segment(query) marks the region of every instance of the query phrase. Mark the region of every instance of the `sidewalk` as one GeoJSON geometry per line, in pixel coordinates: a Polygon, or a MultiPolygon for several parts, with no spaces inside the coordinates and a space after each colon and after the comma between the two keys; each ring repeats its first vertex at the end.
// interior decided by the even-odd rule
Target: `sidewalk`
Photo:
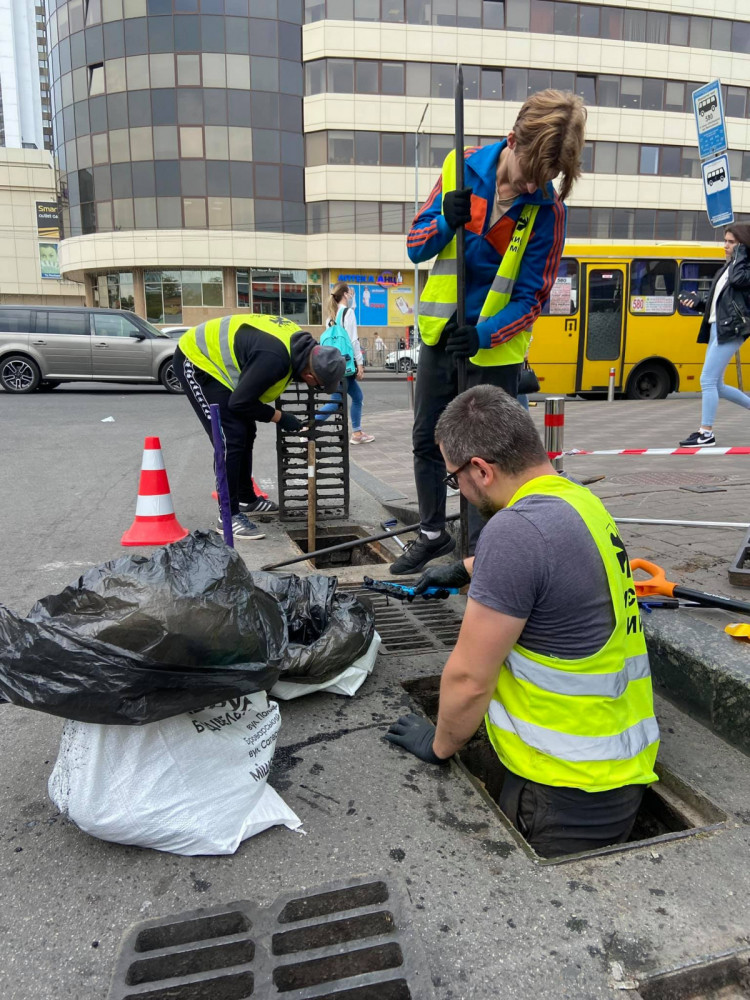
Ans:
{"type": "MultiPolygon", "coordinates": [[[[605,475],[604,479],[590,486],[615,516],[679,520],[750,522],[750,457],[712,455],[710,449],[696,456],[568,456],[564,470],[574,476],[605,475]]],[[[648,402],[566,400],[564,448],[590,450],[653,447],[673,447],[699,425],[700,403],[697,397],[648,402]]],[[[621,524],[620,529],[631,558],[642,557],[658,563],[667,570],[667,578],[693,588],[750,601],[750,591],[730,585],[726,572],[745,537],[745,530],[670,526],[621,524]]],[[[406,409],[368,417],[368,429],[377,437],[373,444],[351,450],[352,474],[358,484],[383,502],[390,500],[416,505],[411,446],[412,412],[406,409]]],[[[718,414],[717,445],[750,445],[750,417],[745,411],[722,402],[718,414]]],[[[540,396],[538,405],[529,412],[543,435],[544,401],[540,396]]],[[[705,613],[712,620],[718,623],[716,614],[705,613]]],[[[449,507],[457,506],[457,501],[449,501],[449,507]]]]}

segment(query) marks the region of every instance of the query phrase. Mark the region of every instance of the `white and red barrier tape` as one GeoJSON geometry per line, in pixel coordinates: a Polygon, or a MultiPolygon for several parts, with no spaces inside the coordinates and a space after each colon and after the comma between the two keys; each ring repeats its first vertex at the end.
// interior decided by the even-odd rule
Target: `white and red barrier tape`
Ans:
{"type": "Polygon", "coordinates": [[[727,447],[723,448],[711,447],[706,448],[688,447],[680,447],[675,449],[663,448],[610,450],[596,450],[590,451],[575,449],[558,452],[549,451],[547,454],[550,459],[561,457],[575,457],[581,455],[613,456],[622,455],[650,455],[667,456],[678,455],[682,456],[700,454],[709,456],[714,455],[750,455],[750,447],[727,447]]]}

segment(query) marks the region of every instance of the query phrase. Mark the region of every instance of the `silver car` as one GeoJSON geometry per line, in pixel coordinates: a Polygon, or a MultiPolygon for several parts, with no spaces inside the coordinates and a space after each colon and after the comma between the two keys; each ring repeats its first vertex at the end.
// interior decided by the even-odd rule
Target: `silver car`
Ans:
{"type": "Polygon", "coordinates": [[[0,306],[0,384],[6,392],[17,393],[52,390],[63,382],[84,381],[123,383],[161,383],[170,393],[181,393],[182,389],[171,365],[177,342],[130,311],[76,307],[15,306],[0,306]]]}

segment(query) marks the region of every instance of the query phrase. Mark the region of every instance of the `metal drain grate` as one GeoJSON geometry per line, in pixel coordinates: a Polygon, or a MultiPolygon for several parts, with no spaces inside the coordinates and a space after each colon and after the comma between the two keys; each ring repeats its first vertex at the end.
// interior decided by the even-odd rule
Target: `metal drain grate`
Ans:
{"type": "Polygon", "coordinates": [[[444,601],[429,601],[418,599],[411,603],[406,604],[386,595],[371,591],[360,586],[342,584],[338,589],[355,595],[359,599],[370,604],[375,614],[375,626],[383,642],[379,651],[381,655],[418,654],[452,649],[458,638],[462,618],[444,601]]]}
{"type": "Polygon", "coordinates": [[[285,893],[264,910],[247,900],[137,924],[124,937],[108,1000],[270,1000],[279,996],[291,1000],[431,1000],[431,981],[418,943],[410,933],[402,902],[384,880],[363,878],[301,893],[285,893]]]}

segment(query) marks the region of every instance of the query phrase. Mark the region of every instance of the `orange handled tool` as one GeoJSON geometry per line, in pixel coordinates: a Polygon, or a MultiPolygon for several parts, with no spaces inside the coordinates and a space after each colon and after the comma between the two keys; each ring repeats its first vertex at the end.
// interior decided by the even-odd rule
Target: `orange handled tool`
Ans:
{"type": "Polygon", "coordinates": [[[643,580],[634,579],[635,590],[638,597],[646,597],[650,595],[657,595],[680,598],[697,603],[704,606],[715,607],[750,615],[750,603],[694,590],[687,588],[666,580],[665,569],[649,561],[641,559],[631,559],[630,564],[633,572],[639,569],[651,574],[647,579],[643,580]]]}

